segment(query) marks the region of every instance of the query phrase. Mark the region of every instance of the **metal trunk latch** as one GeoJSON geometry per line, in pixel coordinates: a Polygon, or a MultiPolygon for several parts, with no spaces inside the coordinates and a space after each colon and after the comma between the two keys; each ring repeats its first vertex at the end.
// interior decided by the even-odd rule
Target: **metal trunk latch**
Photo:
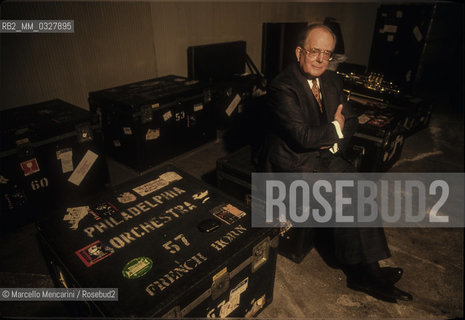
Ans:
{"type": "Polygon", "coordinates": [[[269,257],[270,239],[271,238],[267,237],[259,243],[253,248],[252,263],[252,273],[256,272],[261,266],[267,262],[269,257]]]}
{"type": "Polygon", "coordinates": [[[230,283],[230,273],[225,270],[226,272],[222,273],[221,275],[219,274],[213,278],[213,281],[211,289],[211,295],[213,300],[215,300],[218,298],[225,292],[229,289],[230,283]]]}
{"type": "Polygon", "coordinates": [[[93,137],[92,130],[89,124],[87,123],[83,124],[81,124],[76,126],[77,136],[78,142],[81,143],[82,143],[93,140],[93,137]]]}

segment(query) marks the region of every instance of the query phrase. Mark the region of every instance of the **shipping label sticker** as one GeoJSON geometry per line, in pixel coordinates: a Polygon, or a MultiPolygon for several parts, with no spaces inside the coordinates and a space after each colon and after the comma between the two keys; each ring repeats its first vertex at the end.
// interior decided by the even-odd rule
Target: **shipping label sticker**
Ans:
{"type": "Polygon", "coordinates": [[[113,140],[113,145],[116,147],[121,147],[121,144],[119,140],[113,140]]]}
{"type": "Polygon", "coordinates": [[[205,191],[194,194],[192,197],[194,200],[198,200],[202,202],[202,204],[206,202],[210,199],[208,196],[208,190],[205,190],[205,191]]]}
{"type": "Polygon", "coordinates": [[[396,25],[384,25],[384,32],[389,33],[397,33],[398,26],[396,25]]]}
{"type": "Polygon", "coordinates": [[[71,224],[70,229],[74,230],[78,230],[79,222],[88,214],[89,210],[89,206],[82,206],[78,207],[66,208],[67,214],[64,216],[63,221],[67,221],[71,224]]]}
{"type": "Polygon", "coordinates": [[[358,119],[359,124],[364,124],[368,122],[369,120],[370,122],[371,116],[370,118],[367,114],[363,114],[359,116],[358,119]]]}
{"type": "Polygon", "coordinates": [[[146,141],[155,140],[159,138],[160,136],[160,131],[157,127],[157,129],[148,129],[146,133],[146,141]]]}
{"type": "Polygon", "coordinates": [[[417,41],[417,42],[421,42],[423,40],[423,36],[419,28],[417,27],[419,26],[415,26],[412,32],[413,32],[414,35],[417,41]]]}
{"type": "Polygon", "coordinates": [[[156,103],[152,104],[151,108],[152,106],[152,109],[155,109],[159,107],[161,105],[159,103],[156,103]]]}
{"type": "Polygon", "coordinates": [[[140,257],[132,260],[127,263],[124,268],[122,272],[123,276],[128,279],[135,279],[139,278],[148,273],[151,269],[153,264],[152,260],[146,257],[140,257]]]}
{"type": "Polygon", "coordinates": [[[92,214],[95,220],[99,220],[107,217],[118,211],[118,209],[110,202],[102,202],[104,203],[99,203],[94,206],[92,206],[89,212],[92,214]]]}
{"type": "Polygon", "coordinates": [[[120,194],[119,194],[117,198],[118,202],[125,204],[135,201],[137,198],[135,195],[129,192],[125,192],[120,194]]]}
{"type": "Polygon", "coordinates": [[[77,186],[79,186],[93,165],[98,157],[98,155],[90,150],[89,149],[81,160],[76,168],[69,178],[68,181],[76,185],[77,186]]]}
{"type": "Polygon", "coordinates": [[[99,240],[75,252],[81,261],[88,267],[89,267],[114,253],[114,249],[110,247],[105,245],[99,240]]]}
{"type": "Polygon", "coordinates": [[[170,111],[168,111],[163,114],[163,118],[165,122],[172,118],[172,112],[170,111]]]}
{"type": "Polygon", "coordinates": [[[241,98],[239,94],[236,94],[234,98],[229,105],[225,111],[229,118],[231,115],[237,107],[241,100],[241,98]]]}
{"type": "Polygon", "coordinates": [[[151,181],[135,188],[132,190],[141,196],[145,196],[154,192],[168,185],[172,182],[179,180],[183,179],[182,178],[181,176],[174,172],[167,172],[159,176],[159,178],[151,181]]]}
{"type": "Polygon", "coordinates": [[[35,157],[32,159],[28,160],[20,163],[21,169],[23,170],[24,176],[28,176],[35,173],[39,172],[40,170],[38,163],[35,157]]]}
{"type": "Polygon", "coordinates": [[[246,215],[246,213],[242,211],[230,204],[226,205],[227,206],[222,205],[215,207],[212,211],[213,215],[217,217],[219,219],[228,224],[231,224],[237,221],[246,215]]]}
{"type": "Polygon", "coordinates": [[[145,184],[135,188],[133,190],[141,196],[145,196],[158,190],[168,185],[170,183],[165,180],[161,179],[157,179],[149,182],[145,184]]]}
{"type": "Polygon", "coordinates": [[[242,281],[234,288],[231,290],[230,295],[229,301],[232,308],[231,312],[237,308],[240,304],[240,297],[243,292],[245,292],[248,286],[248,277],[242,281]]]}
{"type": "Polygon", "coordinates": [[[178,181],[182,179],[182,176],[181,176],[175,172],[171,171],[167,172],[166,172],[160,175],[159,178],[167,181],[170,183],[176,181],[178,181]]]}
{"type": "Polygon", "coordinates": [[[125,135],[131,135],[133,134],[132,131],[131,127],[123,127],[123,131],[125,135]]]}
{"type": "Polygon", "coordinates": [[[193,109],[194,112],[197,112],[203,110],[204,107],[202,103],[198,103],[200,104],[194,104],[193,109]]]}
{"type": "Polygon", "coordinates": [[[58,150],[56,153],[57,157],[57,160],[60,160],[61,162],[62,169],[62,173],[72,172],[74,169],[72,155],[73,155],[72,150],[71,148],[66,148],[64,149],[58,150]]]}

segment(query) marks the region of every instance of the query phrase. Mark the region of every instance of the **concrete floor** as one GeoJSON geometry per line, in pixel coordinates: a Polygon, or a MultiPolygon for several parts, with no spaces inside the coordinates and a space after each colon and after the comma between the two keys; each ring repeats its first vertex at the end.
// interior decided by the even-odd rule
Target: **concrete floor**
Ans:
{"type": "MultiPolygon", "coordinates": [[[[264,318],[407,318],[422,319],[426,318],[445,319],[463,317],[463,249],[464,232],[463,228],[439,229],[386,228],[386,233],[392,254],[391,258],[381,262],[382,265],[404,267],[404,275],[397,286],[413,294],[414,301],[394,304],[379,301],[365,294],[346,288],[344,274],[322,258],[318,250],[313,249],[299,265],[278,255],[277,269],[273,302],[257,317],[264,318]]],[[[464,128],[463,115],[436,105],[429,127],[407,138],[400,159],[390,171],[395,172],[464,172],[464,128]]],[[[0,287],[52,287],[53,283],[35,240],[35,230],[31,224],[4,236],[0,240],[0,287]]],[[[220,139],[178,158],[172,163],[209,183],[214,183],[216,159],[228,153],[220,139]]],[[[36,316],[41,317],[66,316],[66,310],[60,302],[1,302],[0,307],[0,316],[36,316]]],[[[111,168],[121,181],[134,175],[113,163],[111,168]]]]}

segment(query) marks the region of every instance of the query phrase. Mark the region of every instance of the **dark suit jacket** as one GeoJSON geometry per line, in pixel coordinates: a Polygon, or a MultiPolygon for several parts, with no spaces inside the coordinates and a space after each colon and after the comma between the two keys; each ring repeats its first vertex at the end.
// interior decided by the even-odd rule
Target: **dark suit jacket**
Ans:
{"type": "Polygon", "coordinates": [[[320,147],[332,145],[337,142],[341,153],[346,146],[348,141],[355,131],[357,124],[357,119],[351,108],[349,103],[344,100],[342,93],[342,81],[334,71],[327,71],[319,77],[323,103],[326,110],[327,123],[321,123],[319,107],[311,91],[306,77],[295,62],[282,71],[271,83],[267,91],[268,100],[267,107],[269,126],[269,133],[259,154],[259,170],[267,172],[311,172],[318,170],[320,147]],[[345,117],[345,123],[343,131],[344,139],[339,139],[335,128],[332,123],[337,106],[343,104],[343,113],[345,117]]]}

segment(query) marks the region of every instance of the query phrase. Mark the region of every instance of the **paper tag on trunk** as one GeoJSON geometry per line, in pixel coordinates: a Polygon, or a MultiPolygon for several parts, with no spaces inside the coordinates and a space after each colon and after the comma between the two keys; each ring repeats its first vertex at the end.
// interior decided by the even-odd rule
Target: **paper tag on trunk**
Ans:
{"type": "Polygon", "coordinates": [[[79,186],[95,162],[98,157],[98,155],[90,150],[88,150],[74,171],[69,178],[68,181],[76,185],[77,186],[79,186]]]}
{"type": "Polygon", "coordinates": [[[229,118],[231,115],[237,107],[241,100],[241,98],[239,94],[236,94],[234,98],[231,102],[228,107],[225,111],[229,118]]]}
{"type": "Polygon", "coordinates": [[[62,171],[62,173],[72,172],[74,169],[72,155],[72,149],[70,148],[65,148],[67,149],[62,149],[57,151],[56,153],[57,155],[57,159],[61,161],[62,171]]]}
{"type": "Polygon", "coordinates": [[[160,135],[160,130],[158,129],[148,129],[146,133],[146,139],[147,141],[152,140],[158,139],[160,135]]]}

